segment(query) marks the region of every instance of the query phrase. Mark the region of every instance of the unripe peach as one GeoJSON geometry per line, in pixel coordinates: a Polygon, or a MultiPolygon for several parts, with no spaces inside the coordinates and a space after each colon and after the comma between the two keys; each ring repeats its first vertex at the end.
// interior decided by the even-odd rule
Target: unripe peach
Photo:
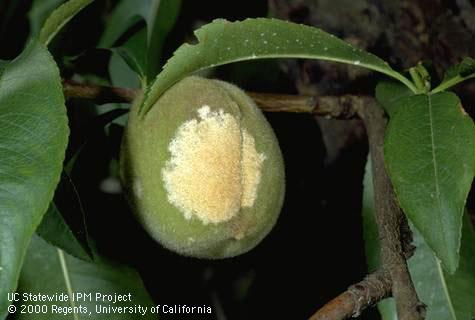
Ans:
{"type": "Polygon", "coordinates": [[[266,119],[250,98],[236,86],[220,81],[191,76],[182,80],[166,91],[144,117],[138,115],[139,100],[132,107],[121,150],[121,176],[132,209],[149,234],[164,246],[183,255],[207,258],[224,258],[241,254],[255,247],[271,230],[277,220],[283,200],[285,187],[283,161],[276,137],[266,119]]]}

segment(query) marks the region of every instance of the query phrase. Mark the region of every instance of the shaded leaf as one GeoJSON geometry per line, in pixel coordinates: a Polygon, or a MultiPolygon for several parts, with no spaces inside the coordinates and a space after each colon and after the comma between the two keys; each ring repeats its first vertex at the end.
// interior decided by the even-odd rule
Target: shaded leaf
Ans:
{"type": "Polygon", "coordinates": [[[151,30],[147,35],[148,42],[147,67],[147,79],[152,79],[159,73],[161,64],[161,52],[166,39],[166,37],[174,25],[180,11],[181,5],[181,0],[161,0],[156,12],[156,14],[151,17],[151,21],[147,24],[151,30]]]}
{"type": "Polygon", "coordinates": [[[381,319],[384,320],[398,320],[397,311],[395,302],[394,298],[386,298],[377,304],[377,307],[381,315],[381,319]]]}
{"type": "Polygon", "coordinates": [[[98,45],[101,47],[113,47],[122,35],[133,26],[142,20],[147,21],[147,19],[153,6],[158,6],[161,0],[146,0],[138,2],[134,1],[123,0],[118,3],[109,17],[105,28],[98,45]]]}
{"type": "MultiPolygon", "coordinates": [[[[129,66],[117,53],[113,53],[110,60],[109,65],[109,69],[110,79],[113,86],[120,87],[135,88],[139,88],[140,86],[139,78],[137,77],[137,73],[132,70],[129,66]]],[[[124,103],[112,103],[104,105],[97,109],[98,114],[102,114],[110,112],[117,109],[124,109],[128,110],[130,108],[130,104],[124,103]]],[[[126,125],[128,118],[128,112],[121,115],[116,118],[111,120],[111,124],[114,123],[122,126],[126,125]]],[[[106,133],[110,128],[110,126],[106,125],[106,133]]]]}
{"type": "Polygon", "coordinates": [[[96,263],[87,262],[77,259],[50,245],[38,236],[34,236],[25,260],[19,283],[18,290],[20,294],[25,293],[50,295],[61,294],[71,296],[78,293],[91,294],[91,298],[84,301],[51,301],[37,302],[31,301],[19,303],[27,305],[48,305],[47,313],[20,314],[17,312],[15,319],[30,320],[72,319],[76,320],[87,319],[115,320],[146,319],[157,319],[157,316],[150,312],[150,308],[154,305],[139,276],[134,270],[107,262],[95,256],[96,263]],[[96,293],[107,295],[126,295],[131,294],[131,301],[118,301],[114,303],[106,301],[96,301],[96,293]],[[81,313],[58,314],[52,311],[53,305],[60,307],[81,307],[81,313]],[[107,307],[124,307],[126,311],[122,313],[96,313],[96,306],[107,307]],[[143,317],[137,310],[138,305],[148,309],[143,317]]]}
{"type": "Polygon", "coordinates": [[[146,34],[144,29],[143,29],[134,35],[125,43],[120,47],[110,49],[112,53],[109,63],[109,74],[112,85],[118,87],[139,88],[141,84],[140,81],[145,75],[145,51],[140,43],[139,39],[145,39],[146,34]]]}
{"type": "MultiPolygon", "coordinates": [[[[115,48],[110,49],[113,53],[111,60],[109,64],[109,69],[113,72],[112,68],[115,67],[113,59],[114,56],[118,56],[127,64],[133,75],[137,78],[137,74],[142,78],[146,77],[147,60],[146,53],[146,49],[144,49],[144,44],[146,41],[146,29],[142,29],[136,33],[129,38],[122,46],[115,48]]],[[[113,78],[113,74],[111,72],[111,78],[113,78]]]]}
{"type": "Polygon", "coordinates": [[[375,96],[378,102],[385,110],[388,115],[391,116],[396,112],[401,105],[406,105],[406,101],[402,101],[408,97],[413,95],[413,93],[410,89],[399,82],[393,81],[387,81],[385,80],[378,83],[375,89],[375,96]]]}
{"type": "Polygon", "coordinates": [[[5,317],[7,304],[7,293],[15,290],[16,285],[23,259],[31,237],[48,207],[61,172],[68,135],[67,120],[60,76],[55,63],[45,48],[33,41],[19,57],[6,66],[0,78],[0,320],[5,317]]]}
{"type": "Polygon", "coordinates": [[[121,36],[133,26],[141,21],[144,21],[147,29],[139,31],[134,35],[124,44],[114,50],[119,51],[126,62],[145,79],[152,78],[158,73],[161,61],[160,60],[162,48],[167,35],[173,26],[178,15],[181,4],[181,0],[152,0],[132,1],[122,0],[115,8],[110,17],[105,30],[99,42],[99,47],[113,48],[121,36]]]}
{"type": "MultiPolygon", "coordinates": [[[[412,227],[416,249],[414,256],[408,260],[408,264],[410,273],[421,301],[427,305],[427,314],[426,319],[435,320],[472,320],[475,316],[475,234],[467,214],[463,220],[463,227],[459,269],[452,275],[442,269],[440,261],[426,243],[420,234],[412,227]]],[[[370,271],[376,270],[380,265],[379,254],[380,246],[378,237],[377,226],[375,222],[374,199],[372,180],[372,174],[368,160],[364,181],[363,204],[363,220],[366,255],[370,271]]],[[[383,320],[397,320],[397,314],[394,299],[388,298],[377,304],[383,320]]]]}
{"type": "Polygon", "coordinates": [[[44,44],[47,45],[62,28],[62,27],[87,5],[93,2],[93,0],[70,0],[63,4],[51,13],[52,14],[48,17],[40,31],[39,37],[39,41],[44,44]]]}
{"type": "Polygon", "coordinates": [[[366,68],[383,73],[397,79],[415,90],[414,86],[410,81],[390,67],[386,62],[372,54],[353,47],[348,43],[317,28],[275,19],[258,18],[235,22],[219,19],[196,30],[195,34],[199,41],[196,45],[185,44],[178,48],[171,59],[167,62],[163,70],[157,77],[148,91],[142,110],[143,112],[147,112],[161,94],[175,83],[186,76],[197,71],[229,63],[246,60],[270,58],[294,58],[317,59],[346,63],[366,68]]]}
{"type": "Polygon", "coordinates": [[[443,270],[440,262],[429,247],[424,241],[423,237],[413,228],[414,242],[417,248],[416,253],[409,261],[409,267],[417,291],[422,301],[429,306],[427,313],[427,319],[442,320],[473,320],[475,316],[475,235],[469,219],[467,215],[463,216],[462,240],[459,267],[456,272],[452,275],[443,270]]]}
{"type": "Polygon", "coordinates": [[[139,77],[138,79],[136,72],[130,68],[130,64],[128,64],[122,59],[118,53],[112,53],[109,65],[109,73],[112,85],[117,87],[136,88],[140,87],[139,77]]]}
{"type": "Polygon", "coordinates": [[[452,273],[457,269],[459,254],[462,218],[466,200],[475,172],[475,127],[472,119],[464,112],[456,95],[446,92],[430,95],[418,95],[409,97],[390,120],[385,141],[385,157],[387,168],[401,207],[414,225],[421,233],[427,243],[441,260],[445,269],[452,273]]]}
{"type": "Polygon", "coordinates": [[[55,9],[60,5],[66,1],[64,0],[34,0],[32,3],[31,8],[28,14],[30,29],[30,35],[37,36],[39,33],[42,26],[48,17],[51,13],[55,9]]]}
{"type": "Polygon", "coordinates": [[[458,76],[462,78],[467,79],[473,77],[475,77],[475,59],[469,57],[465,57],[461,63],[453,67],[448,70],[445,76],[444,81],[447,81],[458,76]]]}
{"type": "Polygon", "coordinates": [[[365,173],[363,183],[363,193],[362,208],[364,237],[366,257],[369,272],[373,272],[377,270],[381,263],[380,252],[380,245],[375,213],[374,202],[374,190],[372,178],[372,169],[370,156],[369,154],[365,169],[365,173]]]}
{"type": "Polygon", "coordinates": [[[61,180],[56,190],[54,198],[45,214],[41,223],[37,228],[36,233],[49,243],[63,250],[67,253],[76,257],[90,262],[92,258],[92,252],[88,242],[88,237],[85,218],[85,214],[77,191],[70,177],[71,172],[82,149],[82,146],[65,165],[61,180]],[[62,214],[65,212],[72,212],[73,217],[69,216],[69,225],[62,214]],[[58,207],[57,203],[65,205],[61,211],[58,207]],[[70,221],[74,217],[74,224],[70,221]]]}
{"type": "Polygon", "coordinates": [[[39,236],[53,245],[60,248],[69,254],[83,260],[90,261],[92,256],[86,247],[85,249],[83,245],[74,234],[71,229],[65,221],[54,202],[52,202],[43,218],[42,222],[36,231],[39,236]]]}
{"type": "Polygon", "coordinates": [[[443,80],[439,86],[433,90],[433,93],[439,92],[447,89],[459,83],[464,81],[475,77],[475,59],[469,57],[465,57],[461,63],[450,68],[446,72],[443,80]]]}
{"type": "Polygon", "coordinates": [[[0,58],[0,77],[2,76],[3,72],[7,66],[9,62],[10,61],[2,60],[0,58]]]}

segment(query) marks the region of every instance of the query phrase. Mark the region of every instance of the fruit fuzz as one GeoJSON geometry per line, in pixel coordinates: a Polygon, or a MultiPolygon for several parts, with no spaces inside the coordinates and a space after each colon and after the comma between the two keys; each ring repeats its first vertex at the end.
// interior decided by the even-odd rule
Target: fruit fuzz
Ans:
{"type": "Polygon", "coordinates": [[[235,256],[251,250],[268,234],[277,220],[283,201],[285,186],[284,169],[282,157],[277,140],[268,122],[252,100],[240,89],[229,83],[192,76],[184,79],[165,92],[145,116],[137,115],[141,100],[136,102],[131,110],[121,149],[121,176],[131,208],[149,234],[167,248],[183,255],[215,259],[235,256]]]}

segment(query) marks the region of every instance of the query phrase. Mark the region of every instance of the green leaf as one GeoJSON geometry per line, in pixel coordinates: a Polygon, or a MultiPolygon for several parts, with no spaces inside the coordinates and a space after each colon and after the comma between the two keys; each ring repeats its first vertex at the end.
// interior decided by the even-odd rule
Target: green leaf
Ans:
{"type": "Polygon", "coordinates": [[[61,180],[56,190],[54,198],[49,207],[36,231],[36,233],[49,243],[65,251],[69,254],[86,261],[91,261],[92,257],[92,252],[88,240],[88,236],[83,208],[77,191],[70,177],[71,172],[82,149],[82,146],[75,153],[71,159],[65,164],[61,180]],[[63,210],[74,213],[73,227],[67,223],[55,202],[59,197],[61,203],[66,203],[67,207],[63,210]]]}
{"type": "Polygon", "coordinates": [[[436,93],[447,89],[458,84],[459,83],[464,81],[475,77],[475,59],[469,57],[465,57],[461,63],[452,67],[448,69],[441,84],[432,91],[432,93],[436,93]]]}
{"type": "Polygon", "coordinates": [[[374,190],[372,178],[372,169],[370,156],[368,153],[368,158],[365,169],[365,173],[363,183],[363,194],[362,209],[364,237],[366,257],[369,272],[375,272],[379,267],[381,262],[380,253],[380,245],[374,206],[374,190]]]}
{"type": "Polygon", "coordinates": [[[406,78],[394,70],[383,60],[369,53],[353,47],[348,43],[317,28],[275,19],[258,18],[235,22],[218,19],[194,32],[199,42],[195,45],[185,44],[178,48],[173,57],[169,60],[148,91],[142,111],[147,112],[158,98],[170,87],[184,77],[197,71],[238,61],[269,58],[294,58],[319,59],[350,64],[366,68],[386,74],[402,82],[415,91],[414,85],[406,78]]]}
{"type": "MultiPolygon", "coordinates": [[[[137,77],[137,73],[142,79],[146,78],[147,59],[146,52],[144,48],[144,44],[146,41],[146,29],[142,29],[136,33],[129,38],[122,46],[115,48],[109,49],[114,53],[111,55],[117,55],[126,63],[133,73],[134,76],[137,77]]],[[[111,69],[113,62],[113,58],[112,56],[109,64],[109,69],[111,69]]]]}
{"type": "Polygon", "coordinates": [[[398,320],[397,311],[395,302],[394,298],[389,297],[383,300],[377,304],[377,307],[380,313],[381,317],[382,320],[398,320]]]}
{"type": "Polygon", "coordinates": [[[99,47],[113,47],[122,35],[133,26],[142,20],[148,23],[147,19],[151,12],[152,6],[158,6],[161,0],[144,0],[139,2],[126,0],[121,0],[116,6],[107,21],[106,26],[99,42],[99,47]]]}
{"type": "Polygon", "coordinates": [[[385,80],[378,83],[375,89],[375,96],[377,100],[385,110],[388,115],[391,116],[397,111],[399,107],[406,104],[403,100],[408,97],[413,95],[413,93],[410,89],[399,82],[393,81],[387,81],[385,80]]]}
{"type": "MultiPolygon", "coordinates": [[[[109,63],[109,72],[111,83],[114,86],[118,87],[139,88],[140,86],[140,80],[137,76],[137,73],[133,71],[130,67],[117,53],[112,53],[109,63]]],[[[111,111],[124,109],[128,110],[130,108],[130,104],[124,103],[112,103],[110,104],[103,105],[95,109],[99,115],[106,114],[111,111]]],[[[125,114],[119,115],[115,118],[110,120],[111,124],[115,123],[123,127],[126,125],[128,118],[128,112],[125,112],[125,114]]],[[[108,132],[111,126],[107,125],[105,127],[106,132],[108,132]]]]}
{"type": "Polygon", "coordinates": [[[33,0],[30,11],[28,12],[28,16],[30,28],[30,35],[37,36],[39,33],[42,26],[52,11],[66,1],[64,0],[33,0]]]}
{"type": "MultiPolygon", "coordinates": [[[[459,269],[452,275],[442,269],[441,264],[419,233],[412,227],[414,234],[414,241],[417,248],[414,255],[408,262],[410,273],[421,301],[427,305],[427,320],[473,320],[475,316],[475,235],[467,214],[463,220],[463,227],[459,269]]],[[[374,197],[373,192],[372,178],[369,161],[368,161],[364,181],[363,204],[363,224],[367,259],[371,272],[379,267],[379,240],[377,236],[377,226],[375,222],[375,214],[373,201],[374,197]]],[[[388,298],[377,304],[383,320],[398,320],[393,298],[388,298]]]]}
{"type": "Polygon", "coordinates": [[[9,61],[4,60],[0,60],[0,77],[1,77],[3,73],[9,62],[9,61]]]}
{"type": "MultiPolygon", "coordinates": [[[[408,264],[410,272],[420,299],[427,307],[426,319],[435,320],[473,320],[475,316],[475,235],[469,219],[464,219],[461,253],[460,267],[452,276],[442,269],[440,262],[424,241],[421,235],[413,228],[414,236],[414,241],[417,248],[415,255],[409,260],[408,264]]],[[[383,320],[397,320],[397,314],[395,304],[393,298],[387,298],[377,305],[383,320]]]]}
{"type": "Polygon", "coordinates": [[[51,244],[63,250],[68,254],[86,261],[91,261],[92,256],[91,256],[89,248],[82,244],[65,221],[54,202],[52,202],[43,218],[42,222],[37,229],[36,233],[51,244]]]}
{"type": "Polygon", "coordinates": [[[16,320],[40,320],[63,319],[79,320],[86,319],[117,320],[142,319],[157,319],[157,316],[150,312],[150,308],[154,305],[139,276],[134,270],[103,261],[98,257],[94,258],[97,263],[86,262],[68,255],[61,250],[48,244],[38,236],[34,236],[31,243],[20,278],[18,289],[20,296],[24,293],[33,295],[40,294],[52,296],[63,294],[69,297],[68,301],[46,301],[42,302],[26,301],[19,301],[17,307],[16,320]],[[105,295],[128,296],[130,292],[130,301],[119,301],[115,303],[96,299],[97,294],[105,295]],[[28,306],[47,306],[47,312],[43,313],[21,314],[21,304],[28,306]],[[127,308],[121,313],[96,313],[96,307],[115,308],[120,307],[127,308]],[[79,313],[59,314],[53,310],[54,306],[63,308],[63,312],[69,307],[81,308],[79,313]],[[90,298],[83,299],[78,301],[72,301],[71,297],[77,294],[91,294],[90,298]],[[145,315],[141,316],[138,312],[137,305],[147,309],[145,315]]]}
{"type": "Polygon", "coordinates": [[[401,207],[432,249],[441,260],[445,269],[452,273],[457,269],[459,254],[462,218],[466,200],[475,172],[475,127],[472,119],[464,112],[457,96],[452,93],[445,92],[431,95],[416,95],[404,100],[405,104],[399,107],[401,109],[390,119],[385,141],[385,162],[401,207]]]}
{"type": "Polygon", "coordinates": [[[174,25],[180,11],[181,5],[181,0],[161,0],[159,5],[156,10],[157,14],[151,16],[150,20],[147,24],[151,30],[147,35],[148,41],[147,79],[152,79],[159,73],[161,64],[161,52],[166,39],[166,37],[174,25]]]}
{"type": "Polygon", "coordinates": [[[110,80],[112,85],[117,87],[136,88],[140,88],[140,82],[136,72],[131,68],[119,54],[114,52],[111,56],[109,63],[109,72],[110,80]]]}
{"type": "Polygon", "coordinates": [[[65,24],[69,21],[79,12],[86,6],[95,0],[70,0],[65,3],[52,12],[45,22],[40,32],[39,37],[39,41],[47,46],[49,43],[59,31],[63,28],[65,24]]]}
{"type": "Polygon", "coordinates": [[[467,57],[463,59],[461,63],[449,69],[446,74],[443,81],[447,81],[451,79],[456,77],[460,77],[465,79],[475,77],[475,59],[468,57],[467,57]]]}
{"type": "Polygon", "coordinates": [[[61,172],[68,135],[67,119],[59,72],[53,59],[44,47],[33,41],[19,57],[8,64],[0,78],[0,319],[4,318],[7,305],[7,293],[15,290],[24,255],[31,237],[48,207],[61,172]]]}
{"type": "Polygon", "coordinates": [[[146,27],[145,34],[141,31],[131,37],[136,37],[131,44],[129,40],[123,45],[115,50],[121,50],[121,55],[131,67],[134,70],[138,71],[144,79],[149,79],[154,77],[158,73],[161,61],[160,60],[161,52],[167,35],[173,27],[179,12],[181,5],[181,0],[151,0],[133,1],[123,0],[116,6],[109,19],[105,30],[99,42],[100,47],[112,48],[123,34],[133,26],[139,22],[144,20],[146,27]],[[143,33],[145,37],[140,36],[143,33]]]}
{"type": "Polygon", "coordinates": [[[458,270],[452,275],[442,269],[440,262],[429,247],[424,241],[423,237],[413,228],[414,242],[417,248],[416,253],[409,261],[409,269],[414,280],[415,286],[421,300],[429,306],[427,312],[426,319],[443,320],[473,320],[475,316],[475,235],[467,214],[465,215],[463,221],[461,253],[460,261],[458,270]]]}

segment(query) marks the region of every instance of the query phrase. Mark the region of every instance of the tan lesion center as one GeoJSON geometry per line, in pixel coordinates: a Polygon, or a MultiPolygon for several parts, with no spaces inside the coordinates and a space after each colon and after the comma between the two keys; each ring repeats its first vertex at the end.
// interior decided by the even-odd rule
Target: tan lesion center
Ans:
{"type": "Polygon", "coordinates": [[[186,218],[196,217],[204,223],[218,223],[228,221],[237,214],[242,207],[252,207],[256,199],[258,186],[260,181],[262,165],[265,159],[265,155],[257,152],[254,139],[246,130],[241,128],[238,120],[232,115],[221,110],[211,111],[209,106],[205,105],[198,109],[198,117],[184,123],[178,128],[174,138],[170,143],[169,148],[171,155],[164,168],[162,174],[169,201],[183,212],[186,218]]]}

